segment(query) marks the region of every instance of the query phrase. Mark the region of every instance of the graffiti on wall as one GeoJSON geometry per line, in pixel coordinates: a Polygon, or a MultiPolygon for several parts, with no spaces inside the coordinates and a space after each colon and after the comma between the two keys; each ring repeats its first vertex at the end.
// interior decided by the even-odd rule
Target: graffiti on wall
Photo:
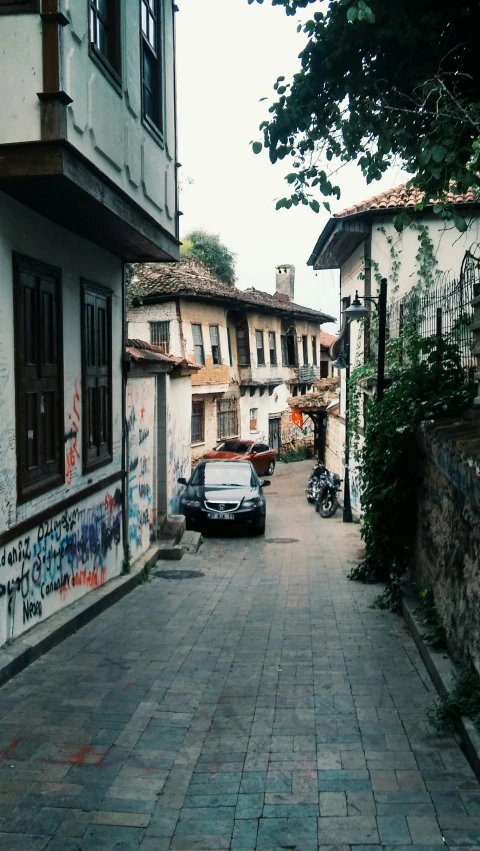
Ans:
{"type": "Polygon", "coordinates": [[[72,602],[92,588],[99,586],[118,572],[121,564],[122,494],[118,487],[114,492],[96,495],[83,503],[39,524],[26,534],[0,549],[0,645],[72,602]]]}
{"type": "Polygon", "coordinates": [[[137,378],[127,380],[126,426],[128,439],[128,508],[129,542],[132,558],[137,558],[149,548],[153,531],[153,472],[154,444],[153,439],[155,424],[154,412],[155,398],[155,378],[137,378]]]}
{"type": "Polygon", "coordinates": [[[65,479],[67,486],[71,485],[74,477],[78,471],[78,464],[80,457],[78,438],[79,434],[81,417],[80,410],[80,381],[76,378],[75,380],[71,410],[68,414],[69,431],[65,435],[66,454],[65,465],[65,479]]]}
{"type": "MultiPolygon", "coordinates": [[[[176,405],[172,399],[168,405],[167,418],[167,497],[168,512],[173,515],[179,512],[179,497],[184,487],[178,484],[178,478],[184,477],[189,479],[191,468],[191,432],[190,407],[186,408],[181,405],[176,405]]],[[[182,379],[176,379],[176,386],[181,393],[181,386],[178,382],[182,379]]]]}
{"type": "Polygon", "coordinates": [[[8,354],[4,349],[2,340],[3,334],[0,338],[0,402],[2,406],[2,416],[0,424],[0,528],[8,527],[15,522],[16,503],[15,498],[16,481],[15,468],[15,432],[6,414],[9,408],[5,403],[13,398],[13,389],[9,387],[13,374],[12,364],[8,354]]]}

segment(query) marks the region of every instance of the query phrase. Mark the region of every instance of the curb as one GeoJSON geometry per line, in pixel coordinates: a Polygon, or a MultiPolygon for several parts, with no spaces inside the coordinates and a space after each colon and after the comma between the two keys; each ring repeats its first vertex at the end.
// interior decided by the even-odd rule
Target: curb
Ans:
{"type": "MultiPolygon", "coordinates": [[[[438,652],[423,641],[422,634],[424,627],[415,617],[416,599],[411,596],[402,596],[402,613],[429,674],[440,696],[445,695],[451,688],[455,667],[445,652],[438,652]]],[[[455,722],[455,730],[461,741],[466,756],[476,776],[480,781],[480,736],[470,719],[465,716],[459,716],[455,722]]]]}
{"type": "Polygon", "coordinates": [[[58,644],[74,633],[133,590],[142,583],[150,568],[156,563],[158,556],[158,544],[150,548],[134,567],[131,573],[113,578],[99,588],[93,590],[63,610],[53,615],[18,638],[0,648],[0,686],[6,682],[58,644]]]}

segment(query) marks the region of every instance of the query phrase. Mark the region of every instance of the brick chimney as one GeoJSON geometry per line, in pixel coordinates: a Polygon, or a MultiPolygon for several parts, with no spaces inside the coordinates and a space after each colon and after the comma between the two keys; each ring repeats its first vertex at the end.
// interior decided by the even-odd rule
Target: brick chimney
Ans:
{"type": "Polygon", "coordinates": [[[277,297],[287,296],[291,302],[294,300],[294,292],[295,266],[288,264],[283,264],[276,267],[276,293],[277,297]]]}

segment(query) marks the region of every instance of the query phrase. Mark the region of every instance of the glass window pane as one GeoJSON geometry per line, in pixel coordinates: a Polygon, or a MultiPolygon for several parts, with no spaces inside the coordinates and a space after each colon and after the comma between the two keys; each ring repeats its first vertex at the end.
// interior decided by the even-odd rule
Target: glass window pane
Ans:
{"type": "Polygon", "coordinates": [[[147,25],[147,9],[144,3],[142,1],[141,8],[141,18],[142,32],[146,35],[148,36],[147,25]]]}

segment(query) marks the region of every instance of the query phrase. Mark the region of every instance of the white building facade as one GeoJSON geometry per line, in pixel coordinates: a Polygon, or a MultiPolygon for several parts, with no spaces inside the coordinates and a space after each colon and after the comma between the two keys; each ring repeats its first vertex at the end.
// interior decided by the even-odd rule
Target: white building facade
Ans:
{"type": "MultiPolygon", "coordinates": [[[[432,204],[417,212],[413,207],[422,199],[418,190],[400,186],[338,213],[330,219],[320,235],[308,262],[315,270],[339,269],[341,297],[343,309],[354,300],[357,290],[360,296],[377,297],[380,278],[387,278],[387,304],[390,306],[415,287],[426,289],[447,276],[458,280],[465,252],[480,241],[480,203],[471,193],[461,196],[451,195],[451,200],[468,222],[468,229],[462,234],[449,222],[434,214],[432,204]],[[394,220],[397,213],[408,211],[412,223],[400,232],[396,230],[394,220]]],[[[338,372],[340,379],[340,410],[328,418],[327,438],[328,456],[332,470],[343,476],[345,455],[346,373],[342,370],[338,372]]],[[[352,322],[348,328],[350,364],[352,369],[363,364],[368,357],[368,342],[365,338],[362,323],[352,322]]],[[[359,477],[354,458],[350,458],[350,484],[352,508],[358,514],[360,510],[360,494],[359,477]]]]}
{"type": "Polygon", "coordinates": [[[173,4],[168,0],[157,0],[145,10],[143,0],[127,0],[107,5],[70,0],[63,9],[13,1],[0,6],[1,127],[0,135],[0,301],[4,326],[0,343],[0,460],[0,646],[121,572],[128,540],[127,477],[123,431],[125,419],[124,334],[124,262],[178,259],[176,192],[176,137],[174,103],[173,4]]]}
{"type": "Polygon", "coordinates": [[[135,269],[129,290],[128,337],[162,342],[171,354],[193,360],[200,368],[192,378],[191,433],[191,455],[194,463],[225,438],[240,437],[275,448],[281,454],[284,442],[301,441],[311,431],[306,423],[304,433],[292,425],[288,397],[308,393],[320,376],[320,322],[332,321],[329,316],[294,303],[294,269],[290,266],[277,267],[275,296],[254,289],[242,291],[219,282],[197,263],[186,260],[174,269],[140,266],[135,269]]]}

